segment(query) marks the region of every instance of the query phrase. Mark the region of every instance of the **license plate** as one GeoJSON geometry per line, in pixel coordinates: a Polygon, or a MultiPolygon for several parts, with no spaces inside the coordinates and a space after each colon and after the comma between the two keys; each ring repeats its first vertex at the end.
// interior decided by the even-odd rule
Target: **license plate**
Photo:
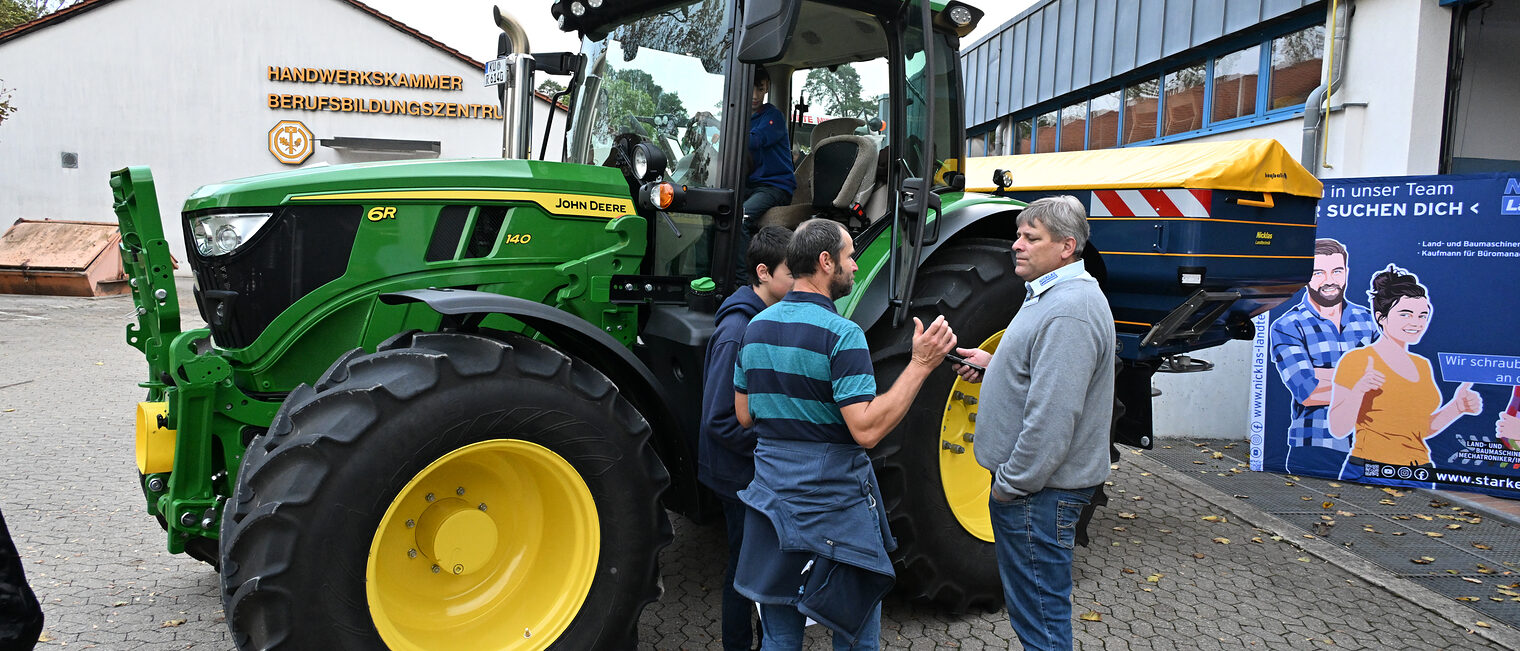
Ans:
{"type": "Polygon", "coordinates": [[[485,69],[485,86],[494,86],[508,83],[511,67],[506,57],[503,57],[487,62],[485,69]]]}

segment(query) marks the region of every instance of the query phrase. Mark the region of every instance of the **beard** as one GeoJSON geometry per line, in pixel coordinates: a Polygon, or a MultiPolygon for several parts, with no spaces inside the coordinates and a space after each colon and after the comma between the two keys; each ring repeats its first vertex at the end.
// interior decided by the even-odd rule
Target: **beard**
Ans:
{"type": "Polygon", "coordinates": [[[1336,306],[1344,302],[1345,299],[1342,287],[1332,284],[1326,284],[1321,286],[1318,290],[1311,288],[1307,288],[1307,293],[1312,302],[1318,306],[1327,308],[1336,306]],[[1327,296],[1326,289],[1334,288],[1334,293],[1327,296]]]}
{"type": "Polygon", "coordinates": [[[849,294],[852,290],[854,282],[853,276],[844,274],[842,268],[837,270],[830,278],[828,287],[831,300],[837,300],[849,294]]]}

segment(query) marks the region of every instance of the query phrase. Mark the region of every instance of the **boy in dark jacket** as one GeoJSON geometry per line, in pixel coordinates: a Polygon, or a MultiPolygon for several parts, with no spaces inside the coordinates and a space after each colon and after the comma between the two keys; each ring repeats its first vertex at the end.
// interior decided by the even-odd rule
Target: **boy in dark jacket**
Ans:
{"type": "Polygon", "coordinates": [[[723,506],[729,545],[729,557],[723,591],[723,643],[725,651],[749,651],[753,646],[752,603],[734,590],[733,582],[743,534],[746,507],[737,499],[737,492],[747,487],[754,475],[754,436],[739,425],[735,415],[733,380],[736,359],[745,329],[755,314],[780,300],[792,288],[793,279],[784,261],[791,234],[787,229],[772,226],[761,229],[750,241],[746,255],[751,285],[740,288],[723,303],[716,316],[716,328],[707,351],[699,453],[699,480],[716,492],[723,506]]]}

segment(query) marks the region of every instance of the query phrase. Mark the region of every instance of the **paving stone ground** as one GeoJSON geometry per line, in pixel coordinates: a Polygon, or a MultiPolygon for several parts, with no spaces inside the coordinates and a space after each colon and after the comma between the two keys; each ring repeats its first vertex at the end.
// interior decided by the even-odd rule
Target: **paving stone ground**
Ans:
{"type": "MultiPolygon", "coordinates": [[[[133,307],[125,298],[89,299],[0,295],[0,504],[46,612],[46,641],[38,648],[161,649],[230,649],[214,573],[204,564],[165,552],[159,526],[144,513],[132,457],[132,416],[145,366],[138,352],[125,345],[123,331],[133,307]]],[[[1100,621],[1075,621],[1078,646],[1085,649],[1496,649],[1505,647],[1292,544],[1294,532],[1256,529],[1206,497],[1207,487],[1178,480],[1179,472],[1127,452],[1111,480],[1112,503],[1092,521],[1093,545],[1077,552],[1075,614],[1095,613],[1100,621]]],[[[675,517],[676,541],[662,553],[665,597],[645,611],[639,626],[642,649],[716,649],[724,540],[720,528],[675,517]]],[[[1020,649],[1003,613],[951,614],[892,598],[884,605],[883,642],[890,649],[1020,649]]],[[[810,630],[808,649],[829,648],[823,631],[810,630]]]]}

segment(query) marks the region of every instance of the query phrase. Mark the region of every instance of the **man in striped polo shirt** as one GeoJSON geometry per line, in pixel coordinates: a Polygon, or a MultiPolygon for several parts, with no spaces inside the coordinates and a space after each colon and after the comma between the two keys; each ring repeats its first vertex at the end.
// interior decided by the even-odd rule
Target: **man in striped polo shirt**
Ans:
{"type": "Polygon", "coordinates": [[[812,219],[798,227],[788,248],[787,263],[796,279],[794,289],[779,302],[756,315],[748,327],[735,369],[735,411],[741,425],[755,429],[755,480],[738,496],[749,508],[734,588],[761,606],[764,649],[801,649],[804,615],[834,630],[834,649],[879,649],[880,600],[895,579],[887,552],[895,548],[872,467],[866,453],[898,425],[924,381],[954,346],[956,338],[941,316],[926,329],[916,318],[912,360],[887,392],[877,397],[874,372],[862,329],[836,312],[833,302],[851,291],[855,271],[854,246],[842,225],[829,219],[812,219]]]}

